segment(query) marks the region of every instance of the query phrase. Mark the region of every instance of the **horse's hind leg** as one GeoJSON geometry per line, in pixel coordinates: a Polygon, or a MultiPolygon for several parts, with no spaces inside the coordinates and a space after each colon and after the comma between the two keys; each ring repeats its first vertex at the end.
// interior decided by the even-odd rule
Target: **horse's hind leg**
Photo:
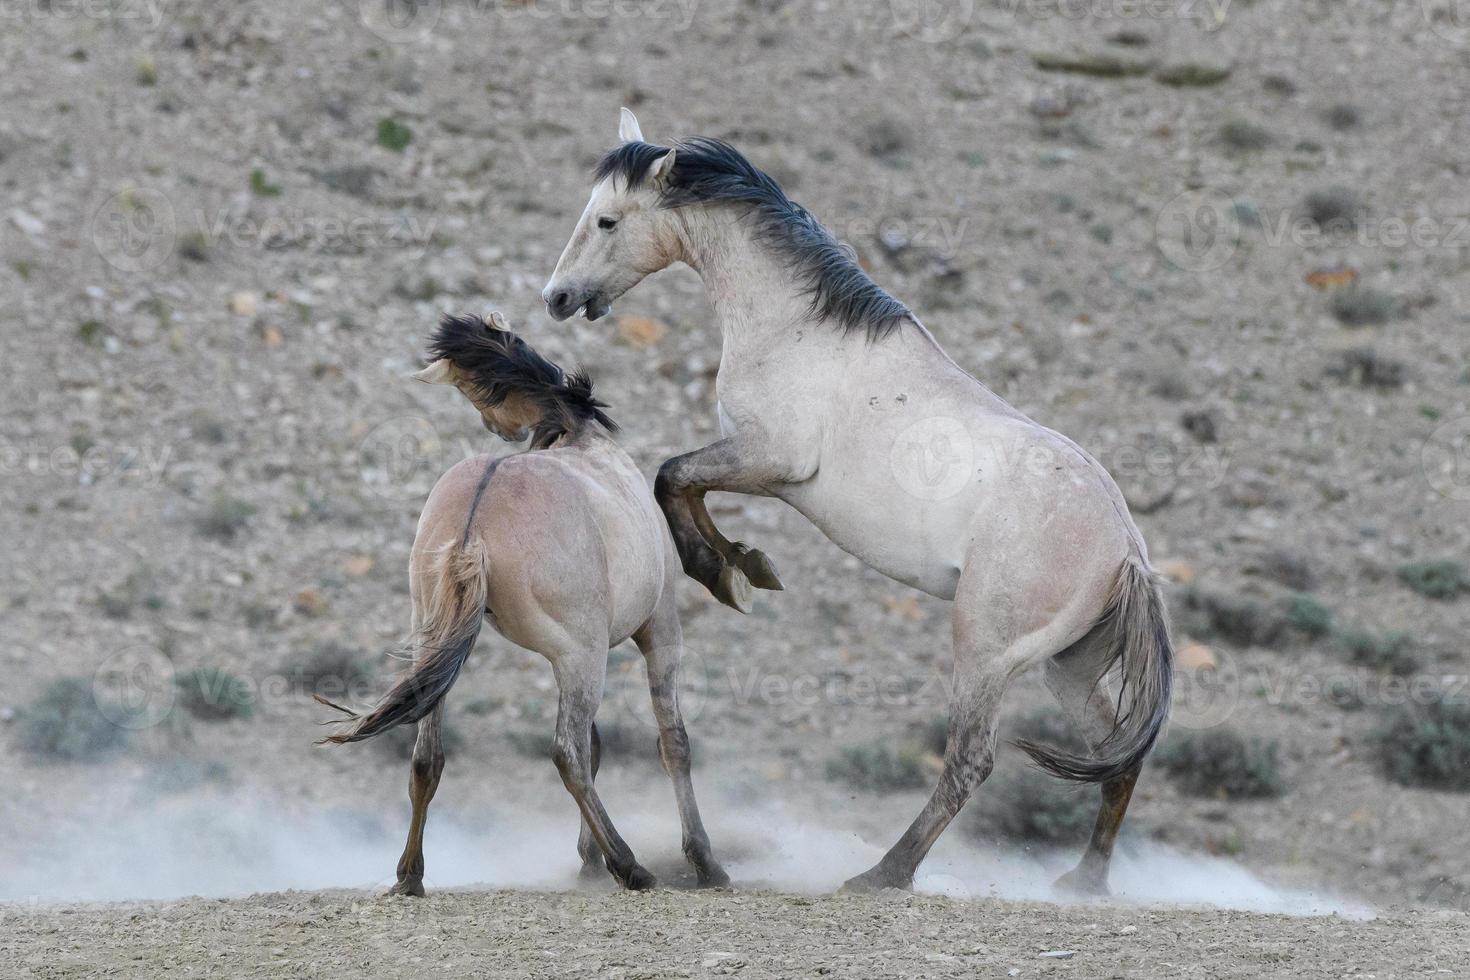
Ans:
{"type": "Polygon", "coordinates": [[[695,871],[700,887],[723,887],[729,885],[729,877],[714,856],[698,807],[692,782],[690,745],[678,702],[678,670],[682,652],[681,629],[670,597],[660,606],[651,622],[634,637],[645,658],[653,710],[659,730],[658,746],[663,766],[673,785],[681,823],[683,852],[695,871]]]}
{"type": "Polygon", "coordinates": [[[1000,703],[1012,673],[999,660],[982,671],[962,671],[958,653],[942,776],[925,807],[903,835],[874,868],[845,882],[844,890],[869,891],[887,887],[910,888],[917,868],[940,835],[993,769],[1000,703]]]}
{"type": "Polygon", "coordinates": [[[444,766],[441,729],[444,706],[442,701],[430,714],[420,721],[411,764],[410,795],[412,806],[412,815],[407,844],[397,867],[397,882],[390,890],[389,894],[424,896],[423,880],[425,869],[423,851],[423,836],[428,806],[436,791],[444,766]]]}
{"type": "MultiPolygon", "coordinates": [[[[581,877],[586,878],[600,877],[604,869],[601,851],[586,820],[581,821],[578,843],[578,852],[582,862],[581,877]]],[[[600,735],[597,725],[593,722],[590,729],[590,757],[591,772],[594,783],[599,770],[602,748],[600,735]]]]}
{"type": "MultiPolygon", "coordinates": [[[[1047,662],[1045,670],[1046,684],[1071,719],[1077,724],[1089,746],[1094,749],[1108,736],[1117,721],[1116,708],[1099,681],[1112,653],[1107,630],[1099,627],[1047,662]]],[[[1101,804],[1088,846],[1078,866],[1057,880],[1057,887],[1080,895],[1105,895],[1109,893],[1108,876],[1113,849],[1140,770],[1135,768],[1101,785],[1101,804]]]]}
{"type": "Polygon", "coordinates": [[[909,887],[917,868],[941,833],[994,768],[996,731],[1003,695],[1017,673],[1075,642],[1097,618],[1095,606],[1104,600],[1047,574],[1045,563],[1036,562],[1029,577],[981,561],[961,575],[954,608],[954,666],[948,734],[942,776],[928,803],[903,836],[875,867],[848,882],[846,887],[861,890],[883,887],[909,887]]]}
{"type": "Polygon", "coordinates": [[[553,758],[564,784],[573,797],[611,873],[625,887],[635,890],[651,888],[657,883],[654,876],[637,863],[631,850],[614,828],[593,785],[591,758],[591,727],[603,693],[607,656],[605,643],[601,648],[589,647],[587,652],[551,657],[559,688],[559,705],[553,758]]]}

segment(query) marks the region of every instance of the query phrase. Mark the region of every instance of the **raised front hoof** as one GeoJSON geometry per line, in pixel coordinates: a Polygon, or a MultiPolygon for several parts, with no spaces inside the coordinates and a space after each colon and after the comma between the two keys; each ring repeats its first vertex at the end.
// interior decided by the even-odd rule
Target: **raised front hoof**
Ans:
{"type": "Polygon", "coordinates": [[[631,891],[640,891],[654,889],[657,885],[657,880],[653,874],[640,865],[635,864],[625,875],[615,875],[624,888],[631,891]]]}
{"type": "Polygon", "coordinates": [[[1053,888],[1059,893],[1073,898],[1102,898],[1111,896],[1111,890],[1108,884],[1106,873],[1092,872],[1080,867],[1061,875],[1053,884],[1053,888]]]}
{"type": "Polygon", "coordinates": [[[749,613],[753,606],[753,592],[750,581],[741,570],[731,565],[724,565],[720,570],[715,588],[711,590],[714,597],[724,604],[744,614],[749,613]]]}
{"type": "Polygon", "coordinates": [[[880,865],[862,874],[848,880],[842,885],[841,892],[849,894],[874,894],[890,888],[905,890],[912,890],[912,880],[910,876],[904,876],[887,871],[880,865]]]}
{"type": "Polygon", "coordinates": [[[762,551],[750,548],[739,542],[733,544],[731,562],[743,572],[753,587],[766,590],[783,591],[784,587],[772,561],[762,551]]]}
{"type": "Polygon", "coordinates": [[[408,876],[399,880],[395,885],[390,888],[387,895],[394,896],[425,897],[426,893],[421,876],[408,876]]]}

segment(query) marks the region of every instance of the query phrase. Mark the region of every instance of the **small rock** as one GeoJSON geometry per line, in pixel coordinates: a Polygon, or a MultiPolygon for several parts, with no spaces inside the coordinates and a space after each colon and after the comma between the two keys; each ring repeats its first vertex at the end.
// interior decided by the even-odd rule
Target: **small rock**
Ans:
{"type": "Polygon", "coordinates": [[[1161,574],[1172,581],[1181,584],[1188,584],[1195,580],[1197,575],[1196,570],[1192,564],[1182,559],[1167,559],[1156,564],[1155,569],[1161,574]]]}
{"type": "Polygon", "coordinates": [[[20,230],[30,236],[38,237],[44,234],[47,226],[39,219],[25,211],[17,209],[10,214],[11,222],[20,230]]]}
{"type": "Polygon", "coordinates": [[[1305,275],[1304,281],[1314,289],[1323,290],[1333,287],[1351,285],[1357,278],[1357,271],[1347,265],[1337,265],[1332,267],[1310,271],[1305,275]]]}
{"type": "Polygon", "coordinates": [[[1218,661],[1213,651],[1206,645],[1196,642],[1188,642],[1176,650],[1175,657],[1177,666],[1183,670],[1195,672],[1218,669],[1218,661]]]}
{"type": "Polygon", "coordinates": [[[1044,71],[1072,73],[1104,78],[1117,78],[1138,76],[1148,74],[1154,67],[1155,62],[1151,60],[1129,59],[1106,53],[1086,53],[1067,54],[1047,52],[1032,53],[1032,60],[1036,67],[1044,71]]]}
{"type": "Polygon", "coordinates": [[[276,348],[281,346],[284,342],[284,336],[282,331],[277,325],[266,325],[261,330],[261,334],[262,340],[266,347],[271,348],[276,348]]]}
{"type": "Polygon", "coordinates": [[[633,349],[640,350],[658,343],[667,333],[668,327],[664,321],[652,317],[632,316],[618,316],[617,327],[620,338],[633,349]]]}
{"type": "Polygon", "coordinates": [[[1211,444],[1218,441],[1217,427],[1213,416],[1210,412],[1202,410],[1185,412],[1181,418],[1181,426],[1200,443],[1211,444]]]}
{"type": "Polygon", "coordinates": [[[258,309],[259,297],[253,292],[244,291],[235,293],[231,296],[229,305],[230,309],[235,315],[247,317],[255,315],[258,309]]]}
{"type": "Polygon", "coordinates": [[[1043,958],[1060,959],[1069,959],[1076,955],[1074,950],[1053,950],[1041,952],[1039,956],[1043,958]]]}
{"type": "Polygon", "coordinates": [[[1162,66],[1153,76],[1154,80],[1162,84],[1173,87],[1205,87],[1219,84],[1230,77],[1232,69],[1228,66],[1186,62],[1162,66]]]}
{"type": "Polygon", "coordinates": [[[327,602],[316,589],[308,588],[300,591],[292,598],[292,605],[293,609],[304,616],[315,617],[322,615],[327,609],[327,602]]]}
{"type": "Polygon", "coordinates": [[[368,574],[375,567],[375,560],[369,555],[358,555],[350,558],[344,563],[344,571],[351,577],[362,577],[368,574]]]}

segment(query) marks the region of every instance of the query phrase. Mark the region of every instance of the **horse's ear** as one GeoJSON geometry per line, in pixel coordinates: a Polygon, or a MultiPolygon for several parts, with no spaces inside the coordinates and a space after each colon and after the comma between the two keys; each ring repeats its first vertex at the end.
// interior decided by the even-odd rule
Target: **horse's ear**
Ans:
{"type": "Polygon", "coordinates": [[[677,150],[671,148],[668,152],[654,161],[648,168],[648,180],[649,184],[656,187],[666,183],[672,174],[677,150]]]}
{"type": "Polygon", "coordinates": [[[446,358],[440,358],[422,370],[411,375],[415,380],[430,384],[454,384],[450,361],[446,358]]]}
{"type": "Polygon", "coordinates": [[[507,318],[499,311],[492,311],[483,321],[488,328],[495,330],[509,332],[510,329],[507,318]]]}
{"type": "Polygon", "coordinates": [[[645,141],[637,118],[630,109],[624,107],[620,109],[619,140],[624,143],[645,141]]]}

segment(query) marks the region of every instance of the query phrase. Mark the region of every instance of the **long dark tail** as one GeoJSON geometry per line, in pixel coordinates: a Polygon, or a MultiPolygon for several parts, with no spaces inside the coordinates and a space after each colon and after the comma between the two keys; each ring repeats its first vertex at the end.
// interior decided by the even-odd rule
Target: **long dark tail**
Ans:
{"type": "Polygon", "coordinates": [[[1044,771],[1064,779],[1086,782],[1107,782],[1140,767],[1167,721],[1172,695],[1173,653],[1163,596],[1151,571],[1139,560],[1131,558],[1122,566],[1111,601],[1100,622],[1111,629],[1112,654],[1103,673],[1121,661],[1121,684],[1118,694],[1118,716],[1113,730],[1097,748],[1091,759],[1018,738],[1016,742],[1044,771]]]}
{"type": "Polygon", "coordinates": [[[322,742],[339,744],[366,740],[403,724],[415,723],[431,712],[450,690],[474,646],[483,623],[488,581],[484,550],[478,541],[472,540],[463,547],[450,547],[436,556],[437,565],[428,590],[426,608],[421,625],[414,638],[414,664],[373,710],[363,716],[318,696],[316,700],[349,715],[355,721],[350,730],[323,738],[322,742]]]}

